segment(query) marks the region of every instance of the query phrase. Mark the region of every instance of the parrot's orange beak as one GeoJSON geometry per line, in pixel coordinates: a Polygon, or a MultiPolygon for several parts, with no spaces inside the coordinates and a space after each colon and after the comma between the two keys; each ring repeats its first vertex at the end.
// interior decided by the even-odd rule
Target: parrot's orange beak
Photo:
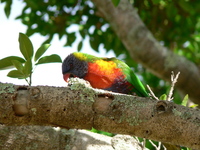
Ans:
{"type": "Polygon", "coordinates": [[[67,73],[63,75],[63,79],[67,82],[69,81],[69,78],[74,77],[78,77],[74,75],[69,73],[67,73]]]}
{"type": "Polygon", "coordinates": [[[68,72],[67,74],[65,74],[63,75],[63,79],[67,82],[68,82],[70,75],[68,72]]]}

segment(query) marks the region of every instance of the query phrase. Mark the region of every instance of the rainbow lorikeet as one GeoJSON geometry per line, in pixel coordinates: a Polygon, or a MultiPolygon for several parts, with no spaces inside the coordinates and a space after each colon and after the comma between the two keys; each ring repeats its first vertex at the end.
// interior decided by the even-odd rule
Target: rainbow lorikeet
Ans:
{"type": "Polygon", "coordinates": [[[96,57],[92,55],[86,54],[87,53],[74,52],[66,57],[63,62],[62,65],[62,71],[64,80],[67,82],[69,77],[76,77],[81,78],[89,82],[90,82],[91,86],[94,88],[102,89],[119,93],[130,94],[139,96],[144,97],[148,97],[148,94],[145,89],[142,83],[141,82],[128,65],[121,61],[113,57],[114,58],[108,58],[96,57]]]}

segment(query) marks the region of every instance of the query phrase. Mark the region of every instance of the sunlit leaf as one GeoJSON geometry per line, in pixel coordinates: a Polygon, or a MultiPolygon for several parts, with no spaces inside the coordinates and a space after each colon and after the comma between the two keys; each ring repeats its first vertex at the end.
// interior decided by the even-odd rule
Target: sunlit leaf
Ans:
{"type": "Polygon", "coordinates": [[[58,63],[62,62],[61,58],[59,58],[61,57],[55,54],[52,55],[46,56],[45,56],[39,59],[37,63],[36,64],[36,65],[40,64],[51,63],[58,63]]]}
{"type": "Polygon", "coordinates": [[[6,75],[9,77],[13,78],[24,79],[25,78],[23,73],[22,73],[17,70],[13,70],[11,71],[6,75]]]}
{"type": "Polygon", "coordinates": [[[189,107],[192,108],[198,107],[198,104],[194,104],[189,107]]]}
{"type": "Polygon", "coordinates": [[[30,58],[31,59],[33,55],[33,46],[29,38],[25,34],[21,33],[19,33],[19,40],[20,50],[26,60],[30,58]]]}
{"type": "Polygon", "coordinates": [[[162,94],[164,95],[161,95],[159,99],[162,100],[166,100],[167,99],[167,95],[166,94],[162,94]]]}
{"type": "Polygon", "coordinates": [[[16,56],[8,56],[10,57],[6,57],[0,60],[0,70],[3,70],[13,68],[14,66],[12,62],[14,60],[16,60],[22,63],[26,62],[25,61],[23,58],[16,56]]]}
{"type": "Polygon", "coordinates": [[[181,101],[181,105],[186,106],[188,102],[189,99],[188,94],[186,94],[182,102],[181,101]]]}
{"type": "Polygon", "coordinates": [[[40,46],[40,47],[36,52],[34,59],[34,61],[36,61],[45,53],[48,48],[49,48],[50,44],[44,44],[40,46]]]}

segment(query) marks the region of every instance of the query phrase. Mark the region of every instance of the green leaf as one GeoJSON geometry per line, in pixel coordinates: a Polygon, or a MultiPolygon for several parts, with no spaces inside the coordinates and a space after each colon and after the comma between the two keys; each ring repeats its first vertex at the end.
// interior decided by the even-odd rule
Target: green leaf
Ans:
{"type": "Polygon", "coordinates": [[[11,10],[12,0],[7,0],[6,3],[5,8],[4,6],[4,11],[6,15],[7,18],[9,18],[11,10]]]}
{"type": "Polygon", "coordinates": [[[31,59],[28,59],[25,63],[23,72],[25,77],[27,77],[25,78],[29,77],[32,72],[32,64],[31,59]]]}
{"type": "Polygon", "coordinates": [[[8,56],[10,57],[6,57],[0,60],[0,70],[3,70],[13,68],[14,66],[12,62],[14,60],[16,60],[22,63],[26,62],[25,61],[23,58],[16,56],[8,56]]]}
{"type": "Polygon", "coordinates": [[[153,4],[159,4],[160,0],[152,0],[153,4]]]}
{"type": "Polygon", "coordinates": [[[36,52],[35,56],[34,61],[36,61],[45,53],[48,48],[49,48],[50,44],[43,44],[43,46],[42,44],[36,52]]]}
{"type": "Polygon", "coordinates": [[[13,70],[11,71],[6,75],[9,77],[13,78],[24,79],[25,78],[23,73],[22,73],[17,70],[13,70]]]}
{"type": "Polygon", "coordinates": [[[72,46],[73,42],[77,39],[76,38],[75,32],[71,32],[73,33],[68,33],[67,37],[67,41],[65,45],[66,46],[72,46]]]}
{"type": "Polygon", "coordinates": [[[187,12],[194,13],[193,10],[192,5],[191,7],[191,3],[184,1],[179,1],[178,3],[181,8],[187,12]]]}
{"type": "Polygon", "coordinates": [[[78,51],[80,51],[82,49],[83,43],[81,40],[78,45],[78,51]]]}
{"type": "Polygon", "coordinates": [[[32,9],[38,10],[39,9],[38,6],[37,2],[31,0],[27,0],[26,2],[28,6],[32,9]]]}
{"type": "Polygon", "coordinates": [[[51,63],[62,62],[61,58],[59,58],[61,57],[55,54],[51,54],[53,55],[45,56],[39,59],[39,61],[35,64],[38,65],[38,64],[51,63]]]}
{"type": "Polygon", "coordinates": [[[159,99],[162,100],[166,100],[167,99],[167,95],[166,94],[162,94],[164,95],[161,95],[159,99]]]}
{"type": "Polygon", "coordinates": [[[26,60],[28,60],[30,58],[31,59],[33,55],[33,46],[29,38],[25,34],[21,33],[19,33],[19,40],[20,50],[26,60]]]}
{"type": "Polygon", "coordinates": [[[120,1],[121,0],[112,0],[112,4],[113,2],[114,6],[118,6],[118,5],[120,1]]]}
{"type": "Polygon", "coordinates": [[[189,107],[192,108],[198,107],[198,104],[194,104],[189,107]]]}
{"type": "Polygon", "coordinates": [[[12,60],[12,62],[15,67],[18,71],[22,73],[23,71],[23,65],[20,61],[16,60],[12,60]]]}
{"type": "Polygon", "coordinates": [[[189,99],[188,94],[186,94],[182,102],[181,101],[181,105],[186,106],[188,102],[189,99]]]}
{"type": "Polygon", "coordinates": [[[97,39],[95,38],[90,38],[89,43],[90,41],[90,45],[93,49],[94,50],[98,52],[99,45],[98,38],[97,39]],[[95,40],[94,41],[94,39],[95,39],[95,40]]]}

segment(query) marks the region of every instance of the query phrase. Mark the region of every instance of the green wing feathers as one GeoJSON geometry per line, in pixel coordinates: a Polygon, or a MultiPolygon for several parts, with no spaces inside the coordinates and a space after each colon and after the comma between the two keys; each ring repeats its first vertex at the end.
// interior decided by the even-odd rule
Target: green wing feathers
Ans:
{"type": "Polygon", "coordinates": [[[148,93],[147,93],[145,88],[141,82],[130,67],[125,63],[124,62],[119,60],[115,58],[111,58],[109,59],[113,61],[117,64],[118,68],[121,68],[123,72],[126,77],[127,81],[131,83],[131,84],[135,87],[131,90],[139,96],[145,97],[149,97],[148,93]]]}

